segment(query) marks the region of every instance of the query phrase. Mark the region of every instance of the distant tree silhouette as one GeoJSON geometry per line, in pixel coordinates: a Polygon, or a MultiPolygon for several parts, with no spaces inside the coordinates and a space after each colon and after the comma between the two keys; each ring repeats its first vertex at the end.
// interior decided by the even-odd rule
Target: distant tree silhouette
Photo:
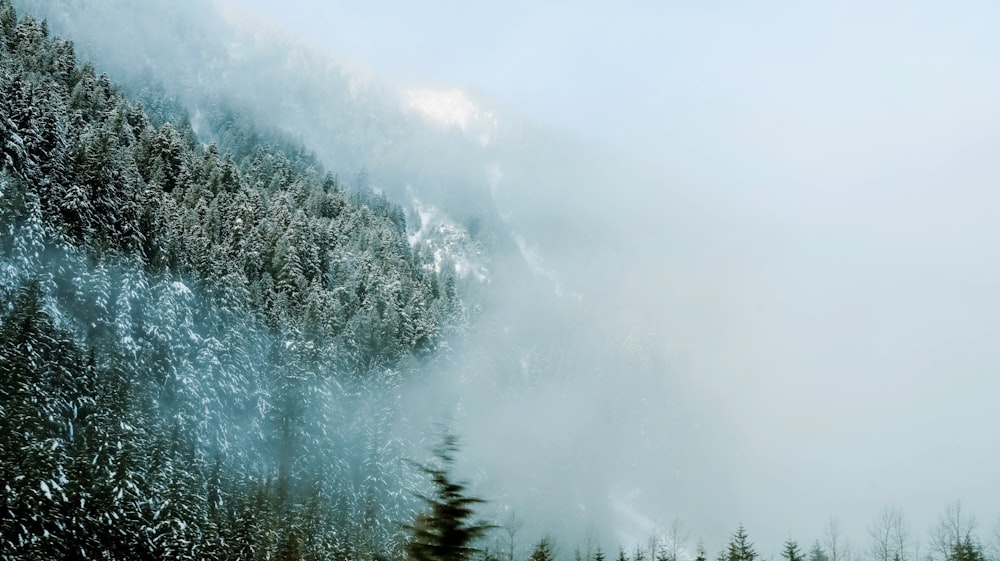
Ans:
{"type": "Polygon", "coordinates": [[[552,539],[546,536],[540,539],[536,544],[529,561],[553,561],[554,557],[552,539]]]}
{"type": "Polygon", "coordinates": [[[753,547],[753,543],[749,542],[747,533],[743,525],[741,524],[730,540],[724,555],[725,561],[757,561],[758,555],[753,547]]]}
{"type": "Polygon", "coordinates": [[[787,561],[805,561],[805,558],[803,554],[800,550],[797,542],[791,539],[786,539],[782,553],[782,557],[787,561]]]}

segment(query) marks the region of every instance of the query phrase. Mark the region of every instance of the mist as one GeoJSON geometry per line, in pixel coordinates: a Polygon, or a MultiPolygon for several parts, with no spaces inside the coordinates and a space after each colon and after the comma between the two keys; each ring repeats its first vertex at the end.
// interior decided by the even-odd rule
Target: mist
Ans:
{"type": "Polygon", "coordinates": [[[858,549],[866,547],[868,524],[885,505],[899,506],[918,536],[957,498],[989,526],[997,516],[994,472],[1000,440],[987,415],[997,389],[1000,271],[991,258],[1000,248],[998,138],[998,43],[989,24],[999,16],[995,5],[892,2],[802,6],[790,2],[593,6],[517,3],[483,14],[463,5],[422,10],[389,4],[353,5],[298,1],[272,5],[257,1],[131,6],[94,2],[90,16],[50,14],[50,24],[116,76],[184,77],[176,95],[196,106],[195,88],[232,92],[236,102],[315,150],[323,164],[343,174],[365,169],[373,184],[405,207],[413,196],[444,211],[465,229],[478,220],[486,225],[477,243],[488,250],[489,283],[464,282],[482,309],[476,326],[457,346],[452,365],[407,382],[401,412],[416,434],[447,418],[466,443],[460,463],[483,496],[527,521],[522,545],[547,532],[556,535],[562,559],[587,536],[628,548],[678,519],[714,553],[741,521],[766,557],[790,536],[809,544],[833,516],[858,549]],[[406,103],[416,90],[456,91],[474,109],[462,127],[406,103]],[[213,79],[206,71],[220,60],[233,72],[213,79]],[[135,19],[154,13],[147,21],[178,23],[137,29],[135,19]]]}
{"type": "MultiPolygon", "coordinates": [[[[580,292],[587,319],[561,326],[579,336],[570,353],[586,356],[596,340],[626,355],[636,344],[653,366],[641,371],[618,355],[597,367],[601,374],[576,376],[557,391],[572,404],[541,400],[535,418],[542,427],[578,410],[572,449],[586,449],[569,470],[605,484],[614,497],[661,529],[677,516],[712,547],[742,520],[766,552],[788,537],[818,536],[831,515],[862,548],[872,516],[887,504],[901,506],[917,534],[929,527],[948,503],[960,498],[989,525],[998,514],[989,507],[998,439],[986,417],[999,355],[989,341],[997,326],[996,268],[988,257],[997,251],[997,167],[990,155],[996,148],[996,43],[982,27],[993,8],[856,4],[809,8],[773,3],[764,6],[728,5],[694,10],[649,7],[644,43],[612,42],[615,25],[630,14],[605,13],[612,24],[593,41],[611,43],[603,58],[642,78],[619,85],[609,100],[599,63],[553,87],[573,107],[590,97],[572,124],[603,151],[596,167],[591,152],[550,162],[566,180],[534,182],[512,197],[540,216],[530,231],[547,263],[580,292]],[[635,412],[636,418],[601,418],[607,410],[635,412]]],[[[616,540],[642,539],[641,519],[612,507],[616,540]]],[[[577,33],[572,20],[550,34],[577,33]]],[[[584,8],[580,19],[594,18],[599,10],[584,8]]],[[[547,53],[548,36],[531,45],[547,53]]],[[[525,469],[507,465],[502,474],[525,469]]]]}

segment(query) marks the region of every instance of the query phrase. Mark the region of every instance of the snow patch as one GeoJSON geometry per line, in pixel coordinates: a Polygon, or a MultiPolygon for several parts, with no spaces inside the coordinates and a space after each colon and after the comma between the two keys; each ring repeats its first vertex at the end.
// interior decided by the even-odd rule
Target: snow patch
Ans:
{"type": "Polygon", "coordinates": [[[462,89],[452,88],[444,89],[414,88],[404,91],[404,105],[407,109],[418,112],[433,121],[448,127],[456,127],[466,132],[473,132],[480,145],[484,147],[488,146],[492,140],[493,134],[498,125],[498,120],[495,114],[480,108],[462,89]]]}
{"type": "Polygon", "coordinates": [[[173,281],[170,286],[177,295],[186,296],[190,296],[192,293],[190,289],[181,281],[173,281]]]}
{"type": "Polygon", "coordinates": [[[478,112],[476,105],[459,89],[436,90],[430,89],[413,89],[406,92],[406,103],[409,108],[417,110],[433,120],[449,126],[457,126],[463,130],[467,128],[470,122],[478,112]]]}
{"type": "Polygon", "coordinates": [[[425,267],[440,274],[447,264],[451,266],[457,277],[464,279],[470,277],[480,282],[490,282],[490,275],[486,264],[487,260],[482,249],[469,235],[465,229],[453,221],[443,212],[435,206],[424,203],[414,196],[411,188],[412,207],[418,218],[419,229],[408,235],[408,241],[411,247],[421,252],[429,252],[433,260],[425,267]]]}

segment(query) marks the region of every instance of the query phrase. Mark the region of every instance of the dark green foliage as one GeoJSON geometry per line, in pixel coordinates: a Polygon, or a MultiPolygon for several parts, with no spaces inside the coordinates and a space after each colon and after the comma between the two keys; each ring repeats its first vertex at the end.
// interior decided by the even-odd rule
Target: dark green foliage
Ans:
{"type": "Polygon", "coordinates": [[[537,542],[529,559],[531,561],[554,561],[553,544],[551,539],[547,536],[542,538],[537,542]]]}
{"type": "Polygon", "coordinates": [[[747,533],[742,524],[741,524],[731,538],[723,555],[724,561],[757,561],[758,555],[754,549],[753,544],[749,542],[747,533]]]}
{"type": "Polygon", "coordinates": [[[451,327],[458,296],[435,289],[444,281],[408,245],[402,211],[379,196],[349,194],[306,151],[261,132],[238,111],[212,117],[214,143],[203,148],[177,102],[147,92],[135,103],[90,64],[78,65],[71,42],[49,37],[45,22],[26,17],[18,21],[10,0],[0,0],[0,527],[0,559],[321,559],[403,555],[399,528],[390,524],[412,508],[413,500],[396,490],[416,471],[400,459],[402,445],[390,432],[397,420],[393,407],[405,364],[434,353],[451,327]]]}
{"type": "Polygon", "coordinates": [[[783,546],[782,557],[787,561],[805,561],[805,556],[800,550],[797,542],[791,539],[787,539],[783,546]]]}
{"type": "Polygon", "coordinates": [[[180,109],[162,110],[182,122],[158,125],[143,113],[146,106],[171,106],[148,99],[145,104],[129,103],[119,89],[90,65],[68,71],[75,60],[69,42],[48,39],[41,25],[28,17],[14,28],[16,53],[0,74],[0,146],[4,153],[0,168],[12,176],[25,178],[42,205],[42,221],[56,237],[92,252],[136,256],[147,269],[195,278],[206,285],[236,282],[246,287],[252,312],[271,329],[303,332],[326,352],[336,353],[343,366],[359,373],[392,365],[407,353],[430,354],[454,320],[456,293],[433,289],[442,282],[410,251],[402,209],[369,192],[350,195],[306,153],[280,144],[280,138],[257,131],[247,119],[229,109],[210,112],[230,153],[223,154],[215,143],[203,149],[189,139],[190,127],[180,109]],[[227,132],[235,127],[246,132],[235,137],[227,132]],[[40,63],[27,54],[44,54],[40,63]]]}
{"type": "Polygon", "coordinates": [[[485,534],[492,526],[488,524],[470,520],[474,514],[473,506],[485,502],[478,498],[467,496],[464,483],[453,481],[451,473],[454,462],[454,456],[458,449],[456,437],[446,433],[441,444],[434,452],[439,465],[423,465],[419,468],[430,478],[434,492],[430,495],[417,494],[418,498],[425,504],[426,509],[415,515],[413,523],[403,526],[412,534],[406,546],[407,557],[412,561],[464,561],[481,552],[474,544],[476,540],[485,534]]]}
{"type": "Polygon", "coordinates": [[[947,556],[945,561],[985,561],[985,557],[982,546],[972,536],[967,534],[959,540],[953,543],[947,556]]]}
{"type": "Polygon", "coordinates": [[[60,472],[68,451],[67,423],[71,404],[79,395],[73,386],[81,356],[65,335],[56,330],[47,314],[42,310],[41,291],[37,282],[30,281],[20,286],[0,327],[0,432],[0,481],[5,482],[0,520],[1,550],[28,556],[40,556],[45,547],[41,537],[56,530],[62,490],[60,472]]]}

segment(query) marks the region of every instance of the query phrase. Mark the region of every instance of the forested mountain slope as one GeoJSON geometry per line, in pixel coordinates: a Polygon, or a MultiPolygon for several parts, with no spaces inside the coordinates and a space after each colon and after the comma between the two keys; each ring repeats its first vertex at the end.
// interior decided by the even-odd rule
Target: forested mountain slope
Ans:
{"type": "MultiPolygon", "coordinates": [[[[24,12],[47,18],[53,30],[73,38],[86,58],[97,61],[126,91],[143,100],[149,91],[159,88],[188,109],[193,126],[203,142],[217,141],[222,151],[242,152],[237,143],[246,138],[242,124],[248,120],[297,140],[345,178],[365,168],[373,185],[407,208],[411,192],[424,203],[440,207],[495,259],[511,259],[494,270],[501,275],[512,269],[519,282],[526,269],[511,230],[544,247],[550,259],[560,258],[555,246],[561,238],[543,241],[554,225],[575,238],[588,233],[573,220],[543,210],[556,200],[575,196],[580,184],[603,183],[609,178],[597,163],[610,159],[608,151],[585,150],[566,136],[534,125],[479,94],[425,84],[395,84],[324,49],[308,45],[254,18],[239,2],[186,0],[134,2],[126,0],[13,0],[24,12]]],[[[601,212],[617,199],[602,195],[601,212]]],[[[161,110],[146,102],[147,113],[161,110]]]]}
{"type": "Polygon", "coordinates": [[[0,302],[0,479],[4,485],[0,507],[0,551],[5,559],[115,558],[329,558],[400,554],[398,520],[407,518],[409,496],[401,492],[416,472],[404,462],[398,434],[398,384],[407,371],[437,355],[448,336],[462,330],[467,318],[453,279],[409,244],[403,211],[361,185],[349,191],[303,150],[245,124],[242,152],[221,154],[214,144],[203,145],[168,97],[148,112],[91,65],[78,63],[71,41],[49,37],[45,22],[26,16],[19,21],[9,0],[0,0],[0,302]]]}

